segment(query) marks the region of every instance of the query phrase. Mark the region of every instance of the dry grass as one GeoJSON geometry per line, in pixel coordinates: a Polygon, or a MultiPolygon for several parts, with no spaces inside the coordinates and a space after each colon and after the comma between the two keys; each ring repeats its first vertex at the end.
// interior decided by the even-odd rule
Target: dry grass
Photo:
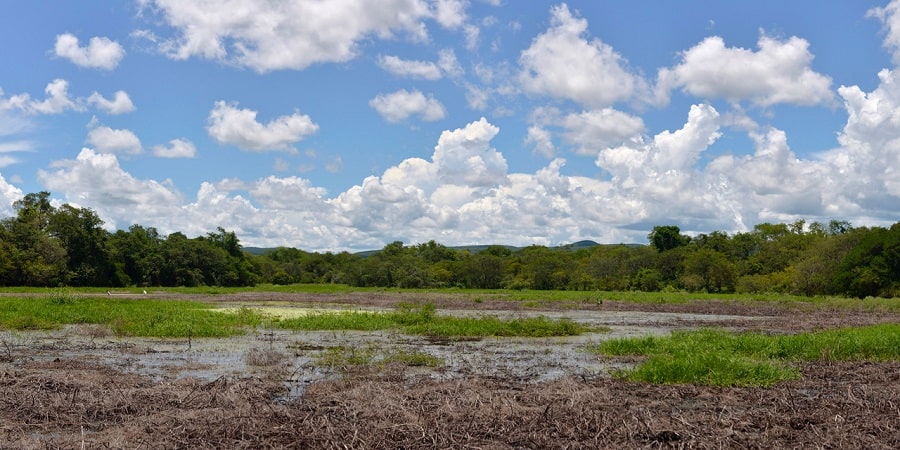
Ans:
{"type": "Polygon", "coordinates": [[[245,353],[244,358],[245,362],[250,366],[263,367],[271,367],[284,365],[287,361],[287,355],[271,348],[252,348],[245,353]]]}
{"type": "Polygon", "coordinates": [[[370,374],[311,385],[302,398],[284,401],[285,384],[255,378],[153,382],[143,377],[77,361],[57,361],[0,368],[0,444],[2,448],[308,448],[701,448],[900,448],[900,363],[819,363],[805,366],[803,379],[767,388],[717,388],[690,386],[658,386],[601,378],[586,380],[569,378],[542,384],[529,384],[489,378],[474,378],[445,381],[404,379],[396,373],[381,377],[370,374]]]}

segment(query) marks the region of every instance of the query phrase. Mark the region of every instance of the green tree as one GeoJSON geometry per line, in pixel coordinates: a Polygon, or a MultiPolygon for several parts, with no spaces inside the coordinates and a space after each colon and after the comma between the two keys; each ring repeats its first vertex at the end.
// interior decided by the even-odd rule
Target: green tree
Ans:
{"type": "Polygon", "coordinates": [[[64,204],[52,213],[46,228],[51,236],[59,240],[67,254],[67,273],[65,277],[66,283],[77,286],[99,286],[120,285],[119,281],[115,276],[114,267],[109,257],[107,247],[108,234],[102,227],[103,222],[95,212],[87,208],[76,208],[68,204],[64,204]]]}
{"type": "Polygon", "coordinates": [[[161,285],[161,271],[164,264],[161,249],[163,240],[155,228],[135,224],[130,226],[127,231],[119,230],[110,237],[109,242],[111,256],[118,269],[128,277],[132,285],[143,286],[161,285]]]}
{"type": "Polygon", "coordinates": [[[863,233],[849,231],[838,234],[832,234],[826,230],[803,253],[794,265],[793,277],[791,284],[792,293],[810,296],[817,295],[831,295],[840,293],[840,288],[836,287],[835,282],[841,263],[850,251],[857,245],[862,237],[863,233]]]}
{"type": "Polygon", "coordinates": [[[491,289],[496,289],[501,287],[504,279],[506,262],[504,258],[488,252],[483,251],[463,259],[463,266],[465,285],[470,288],[491,289]]]}
{"type": "Polygon", "coordinates": [[[881,296],[890,297],[896,294],[900,287],[900,229],[900,222],[887,229],[878,227],[859,231],[862,235],[858,243],[842,260],[835,278],[835,284],[843,294],[861,298],[869,296],[881,296]]]}
{"type": "Polygon", "coordinates": [[[10,259],[6,265],[11,267],[11,272],[4,277],[9,284],[21,286],[51,286],[64,283],[67,266],[67,257],[65,249],[59,240],[51,236],[48,230],[50,219],[56,209],[49,202],[49,192],[44,191],[39,193],[30,193],[13,204],[17,217],[5,219],[2,223],[8,242],[7,249],[10,259]]]}
{"type": "Polygon", "coordinates": [[[613,246],[599,246],[585,262],[584,272],[593,278],[596,289],[607,291],[627,290],[629,286],[629,279],[632,274],[630,261],[632,250],[623,244],[613,246]]]}
{"type": "Polygon", "coordinates": [[[543,290],[562,289],[568,286],[571,278],[573,266],[572,261],[561,251],[547,248],[546,246],[532,245],[521,250],[514,255],[520,265],[515,283],[531,289],[543,290]]]}
{"type": "Polygon", "coordinates": [[[239,240],[236,234],[232,231],[226,231],[221,227],[217,227],[217,232],[212,232],[207,234],[206,240],[216,246],[223,249],[232,257],[242,259],[245,257],[239,240]]]}
{"type": "Polygon", "coordinates": [[[684,262],[684,269],[685,286],[692,290],[703,290],[709,292],[729,292],[734,290],[736,279],[736,271],[735,267],[724,254],[710,249],[699,249],[687,255],[684,262]]]}
{"type": "Polygon", "coordinates": [[[690,241],[690,237],[681,234],[678,226],[671,225],[669,226],[655,226],[648,235],[648,238],[652,246],[660,252],[669,250],[688,244],[690,241]]]}

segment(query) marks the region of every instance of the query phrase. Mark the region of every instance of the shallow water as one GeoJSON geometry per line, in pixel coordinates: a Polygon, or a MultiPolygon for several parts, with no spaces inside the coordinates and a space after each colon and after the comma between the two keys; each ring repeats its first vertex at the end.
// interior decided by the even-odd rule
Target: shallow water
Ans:
{"type": "MultiPolygon", "coordinates": [[[[365,332],[355,331],[299,331],[272,329],[249,330],[247,334],[225,338],[163,339],[113,336],[98,326],[75,325],[52,331],[0,332],[0,349],[7,348],[14,366],[31,360],[90,359],[106,365],[160,379],[175,379],[189,377],[212,381],[221,377],[276,377],[288,383],[293,395],[300,395],[309,383],[340,375],[340,370],[321,366],[317,359],[330,348],[367,349],[377,355],[396,353],[426,353],[441,359],[440,367],[414,367],[407,372],[445,379],[468,375],[478,375],[532,382],[545,381],[571,375],[585,377],[606,376],[610,370],[622,368],[622,363],[599,357],[584,350],[587,345],[614,338],[669,334],[674,329],[683,329],[687,323],[719,322],[730,320],[747,320],[746,316],[733,316],[646,312],[562,311],[524,312],[520,311],[438,310],[437,314],[450,314],[467,316],[490,315],[504,318],[534,316],[569,319],[588,326],[606,326],[610,331],[586,333],[578,336],[541,338],[493,338],[456,340],[407,335],[392,331],[365,332]],[[261,365],[252,357],[259,354],[274,355],[273,360],[261,365]]],[[[225,309],[245,306],[269,315],[286,318],[317,312],[362,310],[331,305],[311,308],[271,304],[224,305],[225,309]]]]}

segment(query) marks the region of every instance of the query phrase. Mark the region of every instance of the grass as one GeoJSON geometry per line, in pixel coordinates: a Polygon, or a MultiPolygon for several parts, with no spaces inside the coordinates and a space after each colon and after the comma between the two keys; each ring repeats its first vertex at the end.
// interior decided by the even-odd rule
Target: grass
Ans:
{"type": "Polygon", "coordinates": [[[220,337],[241,334],[245,327],[259,325],[264,318],[248,309],[242,309],[234,314],[221,314],[210,310],[208,305],[199,302],[144,299],[123,299],[100,297],[83,297],[64,292],[59,292],[45,298],[24,298],[0,297],[0,329],[24,330],[53,329],[69,324],[91,324],[107,326],[118,336],[164,337],[220,337]]]}
{"type": "Polygon", "coordinates": [[[420,306],[405,304],[390,312],[324,312],[291,319],[274,320],[248,308],[240,308],[234,313],[224,314],[211,309],[207,303],[188,301],[162,300],[147,298],[122,298],[103,296],[87,296],[79,291],[64,288],[54,290],[44,297],[0,297],[0,329],[25,330],[53,329],[70,324],[87,324],[107,326],[115,335],[150,337],[219,337],[241,334],[245,327],[263,325],[295,330],[349,330],[370,331],[395,329],[410,334],[453,337],[517,336],[534,337],[576,335],[588,330],[568,319],[553,320],[542,317],[509,319],[490,317],[454,317],[437,315],[432,304],[420,306]]]}
{"type": "Polygon", "coordinates": [[[475,317],[460,317],[436,315],[434,306],[430,304],[420,306],[405,304],[390,312],[328,312],[281,320],[276,325],[285,329],[310,331],[317,330],[360,330],[364,331],[387,330],[397,330],[409,334],[448,337],[478,337],[501,336],[540,337],[577,335],[589,330],[585,327],[567,319],[549,319],[542,317],[503,319],[491,316],[475,317]]]}
{"type": "Polygon", "coordinates": [[[657,383],[693,383],[721,386],[769,386],[779,381],[799,378],[800,372],[790,363],[818,360],[859,360],[892,361],[900,360],[900,324],[885,324],[863,327],[848,328],[793,335],[770,335],[759,333],[732,333],[719,330],[679,331],[667,337],[647,337],[609,340],[588,349],[599,354],[623,356],[645,356],[646,360],[633,370],[618,372],[617,375],[629,380],[657,383]]]}

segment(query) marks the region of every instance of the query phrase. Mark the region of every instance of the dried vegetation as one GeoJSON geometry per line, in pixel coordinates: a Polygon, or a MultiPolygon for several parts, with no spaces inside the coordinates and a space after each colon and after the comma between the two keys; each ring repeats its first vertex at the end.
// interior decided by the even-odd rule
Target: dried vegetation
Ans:
{"type": "Polygon", "coordinates": [[[286,398],[285,384],[261,378],[158,381],[85,362],[63,360],[44,363],[26,363],[0,372],[0,446],[7,448],[575,448],[788,448],[900,448],[900,363],[820,363],[805,365],[803,379],[767,388],[717,388],[682,385],[649,385],[600,377],[588,380],[567,378],[547,383],[527,383],[482,377],[441,381],[405,377],[396,372],[366,373],[311,385],[300,398],[286,398]]]}

